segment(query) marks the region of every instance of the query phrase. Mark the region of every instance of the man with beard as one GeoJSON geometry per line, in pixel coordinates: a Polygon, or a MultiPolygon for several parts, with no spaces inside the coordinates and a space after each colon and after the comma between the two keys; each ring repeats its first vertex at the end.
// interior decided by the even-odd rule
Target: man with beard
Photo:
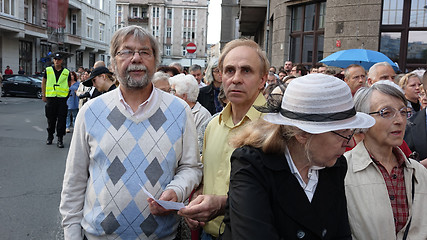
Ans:
{"type": "Polygon", "coordinates": [[[198,159],[196,131],[190,107],[183,100],[153,87],[151,80],[159,60],[159,46],[154,37],[140,26],[129,26],[118,30],[112,38],[110,48],[113,70],[121,86],[108,92],[85,104],[78,114],[67,160],[60,206],[65,239],[171,239],[175,237],[179,219],[174,211],[165,209],[156,203],[144,190],[152,194],[155,198],[166,201],[181,202],[187,199],[193,189],[198,186],[202,175],[201,165],[198,159]]]}

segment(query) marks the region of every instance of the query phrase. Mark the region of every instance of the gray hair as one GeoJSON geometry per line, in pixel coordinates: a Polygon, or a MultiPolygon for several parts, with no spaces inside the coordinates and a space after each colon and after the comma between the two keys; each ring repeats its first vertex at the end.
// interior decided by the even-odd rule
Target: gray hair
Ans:
{"type": "Polygon", "coordinates": [[[170,76],[169,75],[169,74],[159,71],[160,72],[156,72],[153,76],[152,80],[151,80],[153,84],[154,84],[159,81],[168,81],[170,76]]]}
{"type": "Polygon", "coordinates": [[[132,25],[125,27],[121,28],[115,32],[111,40],[110,45],[110,56],[112,57],[112,61],[115,65],[115,57],[121,45],[128,37],[133,36],[137,40],[142,42],[147,38],[149,39],[157,67],[160,61],[160,53],[159,44],[150,32],[139,26],[132,25]]]}
{"type": "Polygon", "coordinates": [[[213,70],[214,69],[218,67],[218,58],[215,58],[211,60],[208,65],[206,71],[205,79],[206,83],[212,83],[214,81],[213,70]]]}
{"type": "Polygon", "coordinates": [[[183,68],[181,64],[177,62],[173,62],[169,64],[169,67],[173,67],[177,68],[179,72],[182,72],[183,68]]]}
{"type": "Polygon", "coordinates": [[[190,71],[195,71],[200,70],[201,72],[202,68],[201,66],[197,64],[194,64],[190,66],[189,71],[192,72],[190,71]]]}
{"type": "MultiPolygon", "coordinates": [[[[378,91],[384,94],[398,99],[402,101],[406,107],[407,101],[404,95],[397,85],[386,84],[384,80],[384,82],[378,82],[374,84],[370,87],[361,87],[356,93],[354,97],[354,107],[357,112],[362,112],[368,114],[371,112],[371,99],[373,91],[378,91]]],[[[368,129],[360,129],[360,132],[367,132],[368,129]]]]}
{"type": "Polygon", "coordinates": [[[366,75],[366,72],[364,68],[360,65],[356,64],[353,64],[349,65],[346,69],[345,67],[344,74],[344,78],[349,80],[350,76],[350,69],[353,68],[362,68],[365,72],[366,75]]]}
{"type": "Polygon", "coordinates": [[[174,85],[174,88],[177,94],[180,95],[186,94],[187,96],[187,100],[194,103],[197,102],[197,98],[199,93],[199,89],[197,80],[195,79],[193,75],[189,74],[187,75],[183,74],[179,74],[177,75],[169,78],[169,82],[171,86],[174,85]]]}
{"type": "Polygon", "coordinates": [[[376,80],[377,68],[380,66],[387,66],[392,68],[392,66],[387,62],[381,62],[377,63],[370,67],[370,68],[368,72],[368,78],[375,80],[376,80]]]}

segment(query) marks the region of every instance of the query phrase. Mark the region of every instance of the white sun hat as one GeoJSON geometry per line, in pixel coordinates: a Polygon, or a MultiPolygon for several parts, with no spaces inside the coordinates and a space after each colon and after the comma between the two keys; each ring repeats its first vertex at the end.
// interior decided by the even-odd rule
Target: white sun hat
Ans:
{"type": "Polygon", "coordinates": [[[308,74],[308,75],[297,78],[290,82],[283,96],[280,110],[275,113],[268,113],[264,116],[264,120],[276,124],[294,126],[306,132],[314,134],[318,134],[336,130],[362,128],[369,128],[375,124],[375,119],[367,114],[355,111],[351,90],[345,82],[333,76],[322,74],[308,74]]]}

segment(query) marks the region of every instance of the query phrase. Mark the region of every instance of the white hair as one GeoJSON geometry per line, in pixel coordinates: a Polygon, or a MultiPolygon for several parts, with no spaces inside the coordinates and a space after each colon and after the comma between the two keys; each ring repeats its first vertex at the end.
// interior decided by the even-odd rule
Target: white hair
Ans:
{"type": "Polygon", "coordinates": [[[417,70],[413,70],[411,73],[417,74],[420,79],[423,79],[423,76],[426,70],[424,69],[415,69],[417,70]]]}
{"type": "Polygon", "coordinates": [[[168,81],[170,76],[169,75],[169,74],[159,71],[160,72],[157,72],[153,75],[152,82],[154,84],[159,81],[163,80],[164,81],[168,81]]]}
{"type": "Polygon", "coordinates": [[[187,96],[187,101],[194,103],[197,102],[197,98],[199,93],[199,88],[197,80],[195,79],[193,75],[189,74],[187,75],[183,74],[179,74],[177,75],[169,78],[169,82],[172,87],[173,85],[176,92],[176,94],[181,95],[186,94],[187,96]]]}
{"type": "Polygon", "coordinates": [[[398,85],[391,81],[387,80],[381,80],[376,82],[372,85],[384,84],[394,87],[399,90],[402,94],[405,94],[403,89],[398,85]]]}
{"type": "Polygon", "coordinates": [[[387,62],[381,62],[377,63],[370,67],[370,68],[368,72],[368,78],[373,79],[371,80],[376,80],[376,77],[377,67],[382,66],[387,66],[392,68],[392,66],[387,62]]]}

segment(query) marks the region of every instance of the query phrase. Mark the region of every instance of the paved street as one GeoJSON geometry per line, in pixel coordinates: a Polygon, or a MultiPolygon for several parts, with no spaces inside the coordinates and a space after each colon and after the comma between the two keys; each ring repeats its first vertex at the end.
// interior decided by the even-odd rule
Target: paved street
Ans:
{"type": "Polygon", "coordinates": [[[66,157],[70,141],[71,133],[64,138],[65,149],[56,148],[56,138],[54,144],[49,146],[45,145],[46,135],[46,119],[44,115],[44,104],[40,99],[28,98],[2,97],[0,104],[0,223],[1,239],[63,239],[58,208],[59,203],[66,157]]]}

